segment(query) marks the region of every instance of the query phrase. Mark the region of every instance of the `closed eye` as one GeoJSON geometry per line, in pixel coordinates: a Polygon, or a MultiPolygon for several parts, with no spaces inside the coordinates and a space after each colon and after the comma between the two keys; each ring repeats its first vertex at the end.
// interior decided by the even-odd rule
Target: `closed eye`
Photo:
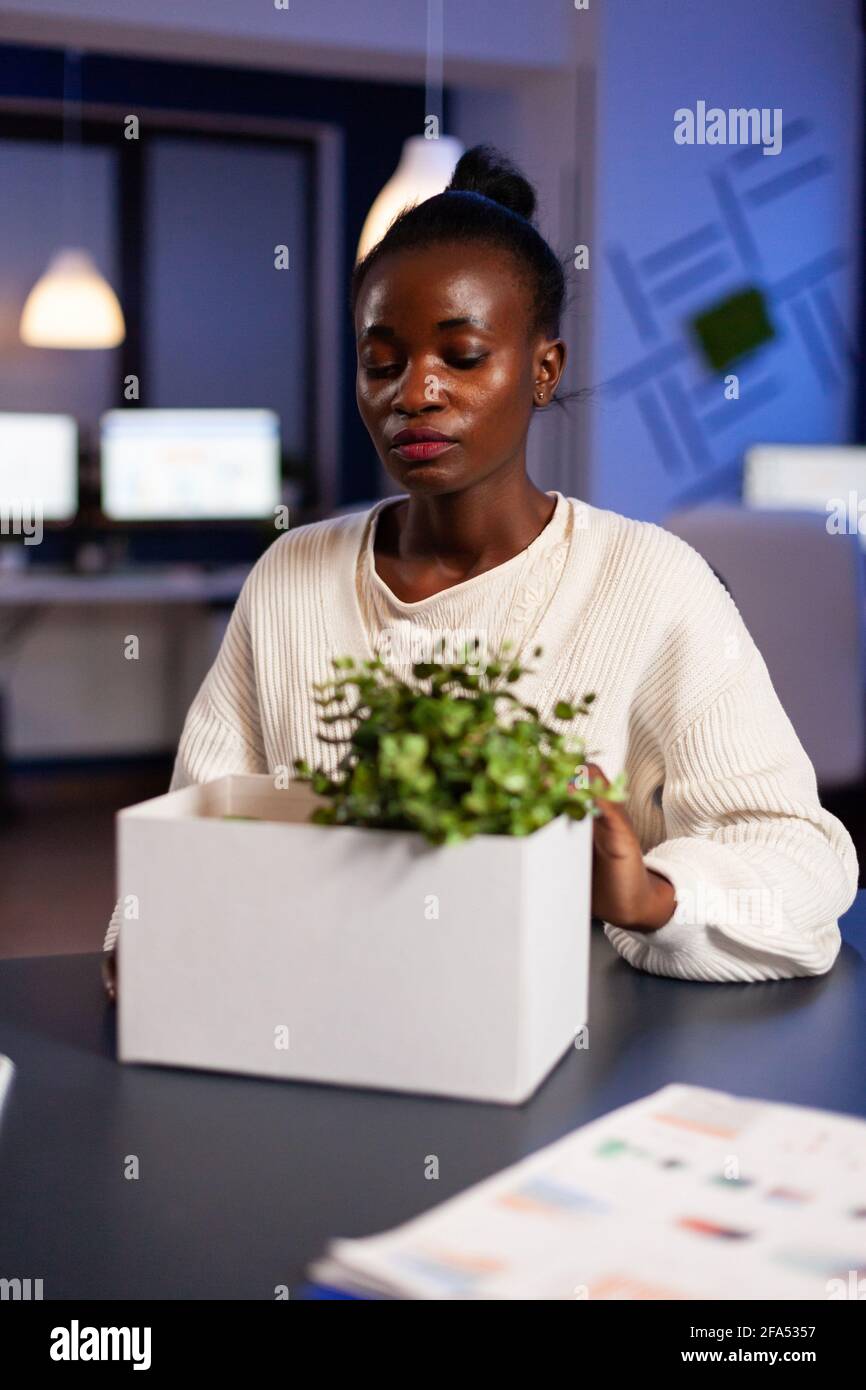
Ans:
{"type": "Polygon", "coordinates": [[[394,371],[400,371],[399,364],[387,364],[382,366],[366,366],[364,369],[368,376],[376,378],[382,377],[394,371]]]}
{"type": "Polygon", "coordinates": [[[449,364],[454,366],[461,370],[468,370],[484,361],[489,354],[486,353],[479,356],[455,359],[449,364]]]}

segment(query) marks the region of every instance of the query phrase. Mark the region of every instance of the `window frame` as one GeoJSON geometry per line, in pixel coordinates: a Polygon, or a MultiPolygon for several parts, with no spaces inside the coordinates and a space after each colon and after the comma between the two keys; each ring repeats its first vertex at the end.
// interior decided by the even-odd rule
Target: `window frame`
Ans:
{"type": "MultiPolygon", "coordinates": [[[[304,411],[307,494],[304,515],[326,514],[339,504],[339,418],[332,406],[342,395],[340,328],[333,306],[340,301],[340,272],[345,252],[340,211],[344,140],[339,125],[299,118],[277,118],[148,107],[134,111],[110,102],[84,102],[76,111],[76,140],[85,146],[108,146],[123,154],[117,161],[116,227],[119,271],[118,291],[126,320],[127,334],[118,351],[114,407],[124,407],[124,381],[132,373],[140,378],[140,406],[147,406],[147,383],[142,374],[147,342],[146,279],[148,258],[146,204],[146,156],[148,136],[171,136],[297,151],[305,157],[310,194],[306,210],[310,294],[306,298],[304,331],[312,350],[306,380],[304,411]],[[131,113],[140,119],[139,140],[126,140],[123,123],[131,113]]],[[[63,102],[56,100],[0,97],[0,140],[64,143],[63,102]]],[[[83,478],[82,501],[89,488],[83,478]]]]}

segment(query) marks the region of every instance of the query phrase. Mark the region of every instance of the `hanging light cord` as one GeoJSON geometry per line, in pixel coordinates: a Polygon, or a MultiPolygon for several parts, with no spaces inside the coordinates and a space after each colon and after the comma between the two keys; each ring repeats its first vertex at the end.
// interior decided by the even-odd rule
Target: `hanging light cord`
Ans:
{"type": "Polygon", "coordinates": [[[80,49],[65,49],[63,64],[62,135],[61,146],[61,215],[60,244],[79,245],[82,238],[81,200],[83,175],[82,140],[82,74],[83,54],[80,49]]]}
{"type": "Polygon", "coordinates": [[[442,133],[443,115],[442,111],[443,97],[444,4],[444,0],[427,0],[427,29],[425,63],[425,118],[435,117],[435,126],[437,138],[442,133]]]}

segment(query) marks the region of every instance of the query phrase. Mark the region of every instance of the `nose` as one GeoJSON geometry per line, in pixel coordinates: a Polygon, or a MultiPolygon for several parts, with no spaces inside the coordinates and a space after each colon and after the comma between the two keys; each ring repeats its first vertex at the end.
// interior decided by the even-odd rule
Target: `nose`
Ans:
{"type": "Polygon", "coordinates": [[[445,403],[442,399],[441,387],[437,376],[430,366],[419,360],[415,362],[408,361],[402,375],[398,380],[396,392],[392,404],[393,410],[402,415],[410,416],[442,410],[445,403]]]}

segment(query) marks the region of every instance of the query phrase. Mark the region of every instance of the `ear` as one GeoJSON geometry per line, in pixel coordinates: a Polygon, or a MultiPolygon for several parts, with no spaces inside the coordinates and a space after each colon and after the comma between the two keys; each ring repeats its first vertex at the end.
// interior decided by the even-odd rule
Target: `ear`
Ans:
{"type": "Polygon", "coordinates": [[[561,338],[541,338],[532,357],[532,382],[534,386],[537,403],[546,406],[552,399],[563,373],[569,351],[561,338]]]}

